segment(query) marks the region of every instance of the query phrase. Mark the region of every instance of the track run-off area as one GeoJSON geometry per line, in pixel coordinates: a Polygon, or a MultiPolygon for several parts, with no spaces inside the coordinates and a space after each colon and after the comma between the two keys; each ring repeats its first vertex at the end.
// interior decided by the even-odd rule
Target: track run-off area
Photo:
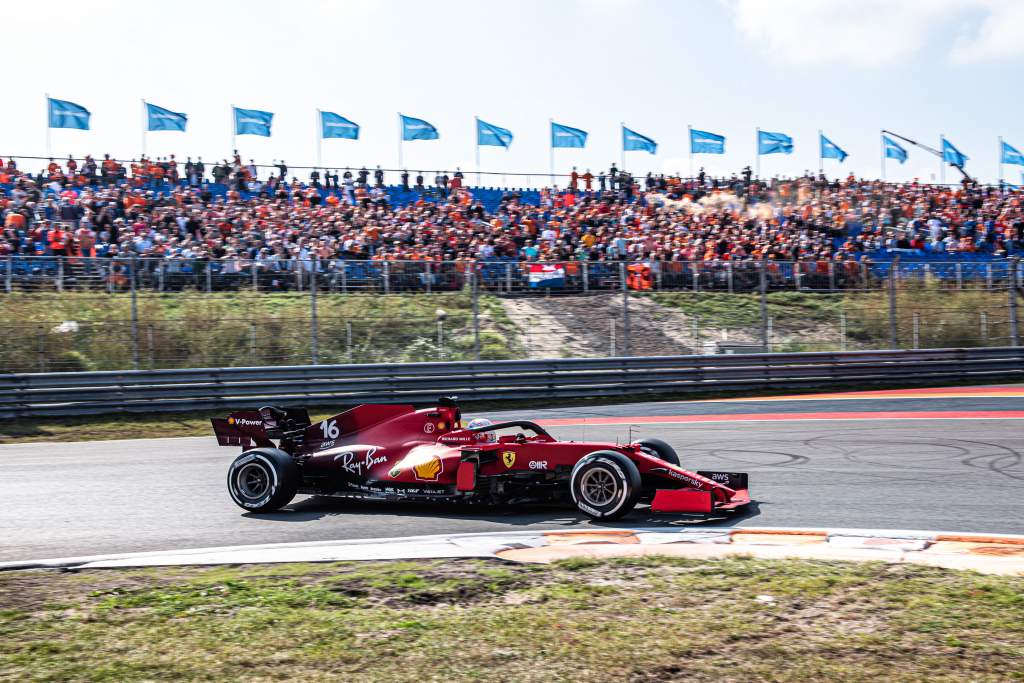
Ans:
{"type": "MultiPolygon", "coordinates": [[[[647,436],[662,437],[678,450],[685,468],[749,472],[753,504],[740,514],[708,521],[684,516],[654,515],[642,507],[610,527],[744,526],[895,529],[1024,534],[1024,385],[874,391],[707,401],[636,403],[610,406],[506,411],[485,414],[494,420],[518,417],[537,420],[559,438],[625,442],[647,436]]],[[[211,437],[0,445],[0,561],[251,544],[535,529],[578,529],[596,525],[567,506],[473,509],[300,497],[283,512],[258,515],[245,513],[232,503],[225,488],[225,472],[237,449],[218,447],[211,437]]]]}

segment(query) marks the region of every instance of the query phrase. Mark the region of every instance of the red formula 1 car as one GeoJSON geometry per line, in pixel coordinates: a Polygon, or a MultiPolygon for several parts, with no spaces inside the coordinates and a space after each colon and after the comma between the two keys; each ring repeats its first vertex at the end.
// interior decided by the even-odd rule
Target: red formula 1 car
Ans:
{"type": "Polygon", "coordinates": [[[734,510],[750,502],[746,473],[695,471],[683,469],[673,448],[659,439],[644,439],[627,445],[557,440],[537,423],[521,420],[496,423],[478,419],[463,428],[461,412],[453,398],[441,398],[436,407],[418,410],[409,405],[362,405],[314,424],[304,409],[265,407],[255,411],[242,411],[211,420],[219,445],[244,448],[229,468],[227,480],[230,496],[240,507],[253,512],[268,512],[286,506],[297,493],[352,497],[392,501],[407,500],[499,504],[569,501],[585,514],[599,520],[614,520],[630,512],[639,503],[650,503],[654,512],[709,513],[734,510]]]}

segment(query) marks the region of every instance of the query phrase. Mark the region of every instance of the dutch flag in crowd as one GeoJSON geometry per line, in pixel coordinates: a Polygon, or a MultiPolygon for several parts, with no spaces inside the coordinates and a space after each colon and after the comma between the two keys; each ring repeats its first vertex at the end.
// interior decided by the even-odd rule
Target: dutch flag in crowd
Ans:
{"type": "Polygon", "coordinates": [[[565,269],[563,265],[540,264],[530,264],[529,271],[529,282],[531,288],[540,288],[565,287],[565,269]]]}

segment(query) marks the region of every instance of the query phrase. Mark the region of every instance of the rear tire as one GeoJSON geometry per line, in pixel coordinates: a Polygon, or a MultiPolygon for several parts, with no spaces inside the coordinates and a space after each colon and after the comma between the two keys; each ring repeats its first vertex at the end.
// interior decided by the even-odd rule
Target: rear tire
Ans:
{"type": "Polygon", "coordinates": [[[638,440],[636,444],[646,453],[663,461],[676,466],[681,466],[680,458],[672,446],[662,440],[654,438],[638,440]]]}
{"type": "Polygon", "coordinates": [[[247,451],[234,460],[229,468],[227,479],[229,493],[233,501],[240,507],[250,512],[268,512],[277,510],[291,502],[296,494],[300,478],[298,467],[289,455],[279,449],[266,448],[247,451]]]}
{"type": "Polygon", "coordinates": [[[585,456],[574,466],[570,478],[570,491],[573,502],[582,513],[596,520],[609,521],[619,519],[633,510],[641,494],[642,484],[639,472],[635,464],[625,455],[612,451],[596,451],[585,456]]]}

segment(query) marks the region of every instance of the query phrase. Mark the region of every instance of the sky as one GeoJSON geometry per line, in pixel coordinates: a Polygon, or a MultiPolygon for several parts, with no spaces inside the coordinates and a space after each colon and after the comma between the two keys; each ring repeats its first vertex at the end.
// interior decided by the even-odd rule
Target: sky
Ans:
{"type": "MultiPolygon", "coordinates": [[[[793,135],[794,153],[761,157],[761,175],[791,175],[818,168],[818,129],[850,154],[845,163],[825,159],[826,174],[880,177],[880,129],[885,128],[937,148],[942,133],[970,158],[966,170],[983,181],[994,181],[998,173],[997,135],[1024,151],[1024,68],[1024,1],[1020,0],[465,0],[246,0],[151,2],[108,0],[0,3],[5,53],[19,57],[5,69],[5,104],[0,122],[0,158],[46,154],[46,94],[85,105],[92,113],[91,131],[52,129],[49,143],[55,156],[109,153],[122,159],[142,152],[142,99],[189,116],[187,132],[149,132],[145,147],[150,155],[202,156],[207,163],[231,152],[231,105],[275,112],[272,137],[239,136],[235,142],[244,159],[265,163],[282,158],[293,168],[316,163],[318,109],[334,111],[361,125],[360,140],[324,140],[320,146],[325,167],[398,166],[398,111],[430,121],[440,130],[440,140],[403,143],[404,166],[410,169],[476,171],[474,116],[510,129],[516,135],[511,148],[481,147],[480,166],[484,171],[533,174],[532,183],[549,171],[549,119],[589,131],[587,148],[554,150],[555,171],[600,169],[621,161],[621,123],[659,142],[657,154],[627,152],[626,167],[633,172],[689,173],[687,125],[726,135],[726,155],[695,155],[693,164],[719,176],[755,165],[755,128],[793,135]]],[[[889,180],[939,180],[939,160],[912,147],[907,164],[886,163],[889,180]]],[[[1022,166],[1006,166],[1003,177],[1020,183],[1022,166]]],[[[946,180],[957,180],[956,169],[947,168],[946,180]]]]}

